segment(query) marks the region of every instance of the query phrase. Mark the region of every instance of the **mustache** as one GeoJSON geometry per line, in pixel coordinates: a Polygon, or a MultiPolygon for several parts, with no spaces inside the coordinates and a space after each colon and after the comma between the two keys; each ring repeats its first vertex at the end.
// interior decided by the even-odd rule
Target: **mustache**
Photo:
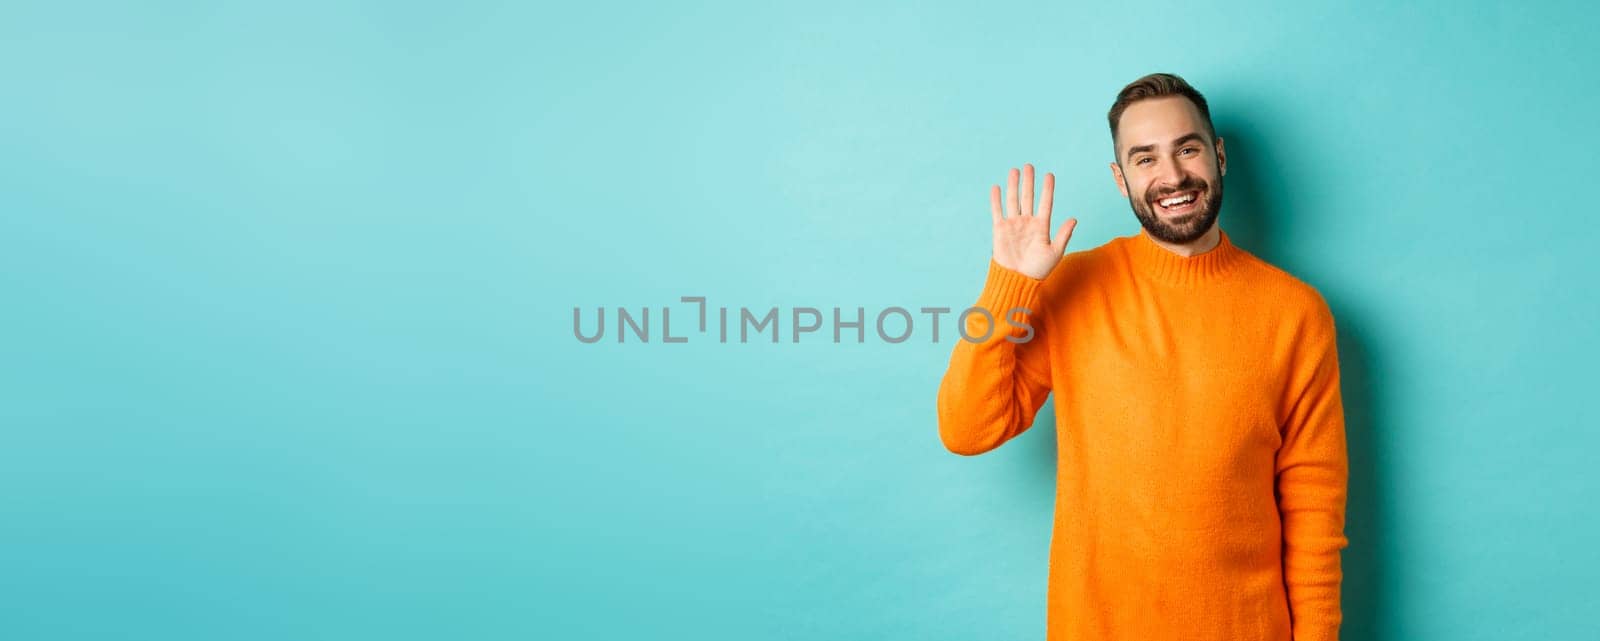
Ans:
{"type": "Polygon", "coordinates": [[[1190,191],[1197,191],[1206,189],[1208,184],[1197,179],[1189,179],[1182,183],[1177,187],[1162,194],[1151,196],[1148,200],[1152,202],[1171,196],[1190,191]]]}

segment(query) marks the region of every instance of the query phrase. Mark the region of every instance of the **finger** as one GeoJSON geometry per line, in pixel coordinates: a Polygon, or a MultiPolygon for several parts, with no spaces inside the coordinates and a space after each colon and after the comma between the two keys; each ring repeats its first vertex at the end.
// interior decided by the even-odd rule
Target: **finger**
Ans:
{"type": "Polygon", "coordinates": [[[1030,216],[1035,216],[1034,201],[1035,190],[1034,175],[1034,168],[1030,162],[1024,165],[1022,177],[1021,192],[1021,211],[1023,215],[1030,216]]]}
{"type": "Polygon", "coordinates": [[[1005,213],[1007,217],[1013,217],[1018,215],[1018,201],[1017,196],[1019,176],[1017,169],[1013,168],[1009,172],[1005,205],[1005,213]]]}
{"type": "Polygon", "coordinates": [[[1002,214],[1001,193],[999,185],[993,185],[990,191],[990,199],[992,218],[993,223],[998,224],[1001,220],[1002,214]]]}
{"type": "Polygon", "coordinates": [[[1056,236],[1052,246],[1058,254],[1064,252],[1071,235],[1077,223],[1077,218],[1069,218],[1061,227],[1056,236]]]}
{"type": "Polygon", "coordinates": [[[1038,211],[1037,215],[1043,218],[1047,228],[1049,224],[1053,206],[1053,193],[1055,182],[1053,173],[1047,173],[1044,179],[1040,199],[1038,211]]]}

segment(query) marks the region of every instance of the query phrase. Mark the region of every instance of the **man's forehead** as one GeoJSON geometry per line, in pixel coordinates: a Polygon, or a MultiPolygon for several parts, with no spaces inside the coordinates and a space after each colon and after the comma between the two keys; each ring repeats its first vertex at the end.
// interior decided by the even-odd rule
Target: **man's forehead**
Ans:
{"type": "Polygon", "coordinates": [[[1204,127],[1197,109],[1187,99],[1175,96],[1140,101],[1128,106],[1122,115],[1118,130],[1119,153],[1135,147],[1164,147],[1189,134],[1198,132],[1204,137],[1204,127]]]}
{"type": "Polygon", "coordinates": [[[1190,124],[1200,119],[1199,111],[1187,98],[1180,96],[1164,96],[1162,97],[1140,100],[1127,106],[1122,115],[1120,128],[1139,127],[1162,123],[1179,123],[1190,124]]]}

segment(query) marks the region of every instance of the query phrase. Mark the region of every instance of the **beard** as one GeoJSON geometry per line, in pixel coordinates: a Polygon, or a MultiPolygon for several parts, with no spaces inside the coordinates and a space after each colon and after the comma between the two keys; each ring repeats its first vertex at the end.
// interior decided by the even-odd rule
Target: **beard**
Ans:
{"type": "Polygon", "coordinates": [[[1211,228],[1219,215],[1223,194],[1221,178],[1213,185],[1190,175],[1178,187],[1158,193],[1149,190],[1137,201],[1130,192],[1129,203],[1142,226],[1152,237],[1169,243],[1186,244],[1197,240],[1211,228]],[[1196,209],[1188,214],[1176,217],[1164,217],[1154,210],[1160,206],[1155,203],[1168,195],[1194,190],[1201,191],[1196,209]]]}

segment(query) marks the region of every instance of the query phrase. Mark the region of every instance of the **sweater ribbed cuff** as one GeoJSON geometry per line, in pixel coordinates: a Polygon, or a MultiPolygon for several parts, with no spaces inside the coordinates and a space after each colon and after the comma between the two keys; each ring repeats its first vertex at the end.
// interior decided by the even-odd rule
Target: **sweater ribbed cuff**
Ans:
{"type": "MultiPolygon", "coordinates": [[[[1043,281],[1001,266],[991,258],[986,282],[975,306],[987,310],[995,322],[995,330],[991,335],[991,339],[1006,335],[1021,337],[1028,335],[1029,330],[1018,325],[1031,325],[1030,318],[1039,311],[1043,281]],[[1020,308],[1025,311],[1011,312],[1020,308]]],[[[975,313],[968,317],[970,335],[982,336],[984,331],[982,315],[975,313]]]]}
{"type": "Polygon", "coordinates": [[[1313,629],[1305,629],[1304,627],[1294,630],[1293,635],[1294,641],[1339,641],[1339,626],[1325,627],[1313,629]]]}

